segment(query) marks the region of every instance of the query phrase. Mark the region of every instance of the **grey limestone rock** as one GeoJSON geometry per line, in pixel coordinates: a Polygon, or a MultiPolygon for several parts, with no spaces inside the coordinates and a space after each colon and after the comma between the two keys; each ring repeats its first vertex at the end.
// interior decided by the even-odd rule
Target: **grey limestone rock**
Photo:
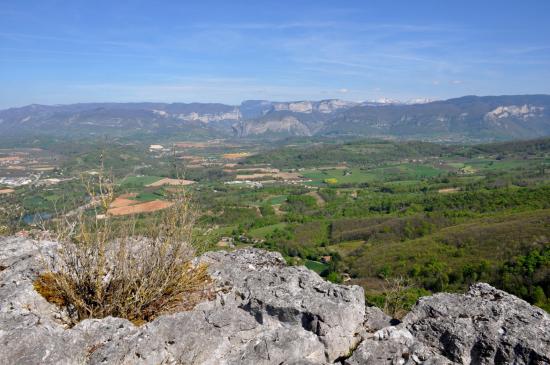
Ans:
{"type": "Polygon", "coordinates": [[[215,300],[202,302],[191,311],[162,316],[138,328],[125,319],[111,318],[85,320],[70,328],[63,324],[63,311],[49,303],[34,290],[33,281],[40,270],[41,256],[52,254],[55,242],[35,242],[21,238],[0,238],[0,264],[4,268],[0,274],[0,363],[27,364],[253,364],[328,363],[345,356],[360,342],[365,313],[363,289],[355,286],[342,286],[329,283],[304,267],[287,267],[280,254],[253,249],[205,254],[198,260],[208,263],[211,274],[217,285],[226,289],[219,291],[215,300]]]}
{"type": "Polygon", "coordinates": [[[65,323],[65,311],[49,303],[34,290],[32,283],[42,268],[41,260],[55,254],[56,243],[13,237],[0,238],[0,364],[291,364],[300,365],[337,363],[342,364],[550,364],[550,320],[548,314],[513,296],[485,284],[475,284],[467,294],[439,294],[421,299],[409,314],[398,324],[377,308],[365,307],[363,290],[357,286],[336,285],[325,281],[315,273],[303,267],[288,267],[280,254],[256,249],[243,249],[231,252],[209,252],[196,259],[207,264],[217,289],[215,299],[199,303],[193,310],[161,316],[150,322],[138,327],[127,320],[113,317],[85,320],[70,328],[65,323]]]}
{"type": "Polygon", "coordinates": [[[550,364],[550,316],[544,311],[512,295],[484,283],[479,283],[472,286],[465,295],[444,293],[422,298],[402,322],[418,340],[429,345],[451,360],[461,363],[468,364],[550,364]]]}

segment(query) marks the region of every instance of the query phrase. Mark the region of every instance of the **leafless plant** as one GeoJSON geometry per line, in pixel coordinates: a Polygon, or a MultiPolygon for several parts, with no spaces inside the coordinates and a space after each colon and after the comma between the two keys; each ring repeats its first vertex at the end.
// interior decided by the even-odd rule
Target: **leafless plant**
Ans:
{"type": "Polygon", "coordinates": [[[384,290],[385,298],[383,311],[393,318],[401,319],[407,312],[407,304],[406,291],[412,287],[408,280],[402,277],[394,277],[390,278],[387,278],[384,290]]]}
{"type": "Polygon", "coordinates": [[[111,178],[106,177],[102,170],[95,182],[89,182],[86,186],[94,215],[83,209],[72,215],[67,215],[56,221],[56,238],[60,246],[55,260],[50,262],[48,270],[35,281],[35,288],[49,301],[66,308],[73,324],[87,318],[100,318],[111,316],[126,318],[138,324],[151,320],[160,314],[191,308],[208,286],[209,278],[205,265],[194,265],[192,261],[196,252],[193,237],[193,229],[195,222],[195,212],[190,195],[183,187],[173,194],[173,205],[163,211],[147,222],[146,230],[140,230],[140,234],[136,234],[137,218],[121,219],[104,214],[114,198],[114,185],[111,178]]]}

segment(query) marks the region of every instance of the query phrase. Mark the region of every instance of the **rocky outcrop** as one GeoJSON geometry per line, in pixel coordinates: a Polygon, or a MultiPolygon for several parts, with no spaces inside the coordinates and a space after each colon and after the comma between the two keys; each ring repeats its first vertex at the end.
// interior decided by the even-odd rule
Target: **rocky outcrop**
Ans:
{"type": "Polygon", "coordinates": [[[365,339],[345,363],[350,365],[367,364],[523,364],[550,364],[550,316],[544,311],[514,296],[483,283],[479,283],[472,286],[466,294],[450,294],[444,293],[422,298],[399,325],[387,327],[370,334],[366,334],[365,339]]]}
{"type": "Polygon", "coordinates": [[[267,120],[258,122],[243,122],[235,124],[232,127],[235,133],[240,136],[257,135],[263,134],[268,132],[302,136],[311,136],[312,132],[308,127],[308,126],[301,122],[295,117],[291,116],[287,116],[280,119],[267,120]]]}
{"type": "Polygon", "coordinates": [[[40,270],[42,260],[54,252],[56,243],[11,237],[0,239],[0,364],[327,364],[334,363],[357,364],[414,364],[483,363],[550,364],[550,318],[546,313],[517,298],[484,284],[477,284],[466,294],[440,294],[421,299],[414,309],[398,325],[376,308],[365,307],[363,290],[359,287],[330,284],[304,267],[289,267],[278,253],[252,249],[244,249],[231,252],[209,252],[196,260],[207,263],[217,289],[215,299],[201,303],[190,311],[161,316],[139,327],[121,318],[109,318],[85,320],[70,328],[64,324],[62,311],[42,298],[33,288],[33,281],[40,270]]]}
{"type": "Polygon", "coordinates": [[[459,363],[488,364],[550,364],[550,316],[545,312],[514,296],[483,283],[472,286],[466,294],[462,295],[442,293],[423,298],[404,319],[404,325],[420,342],[428,344],[437,351],[449,359],[459,363]]]}
{"type": "Polygon", "coordinates": [[[495,122],[499,119],[511,118],[514,117],[526,121],[531,118],[542,117],[545,108],[542,106],[534,106],[525,104],[521,106],[515,105],[500,106],[489,112],[485,115],[484,119],[486,120],[495,122]]]}

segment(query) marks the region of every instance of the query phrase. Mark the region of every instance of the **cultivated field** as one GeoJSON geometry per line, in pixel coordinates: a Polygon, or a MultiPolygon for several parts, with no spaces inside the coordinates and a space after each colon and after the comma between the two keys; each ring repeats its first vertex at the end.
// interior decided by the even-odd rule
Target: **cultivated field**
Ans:
{"type": "Polygon", "coordinates": [[[195,182],[190,180],[180,179],[163,178],[163,179],[157,181],[146,185],[146,187],[159,187],[167,185],[176,186],[182,186],[194,184],[195,182]]]}
{"type": "Polygon", "coordinates": [[[114,207],[107,210],[107,214],[115,216],[129,215],[143,213],[148,213],[157,211],[165,209],[173,205],[172,202],[157,200],[144,203],[139,203],[135,201],[131,201],[137,203],[132,205],[120,206],[114,207]]]}

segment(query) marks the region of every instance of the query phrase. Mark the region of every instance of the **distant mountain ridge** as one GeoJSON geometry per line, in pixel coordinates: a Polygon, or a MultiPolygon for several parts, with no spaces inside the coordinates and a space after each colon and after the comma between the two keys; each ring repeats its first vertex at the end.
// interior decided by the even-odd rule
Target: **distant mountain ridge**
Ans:
{"type": "Polygon", "coordinates": [[[466,139],[485,140],[541,137],[550,135],[550,95],[512,95],[508,96],[470,96],[438,101],[418,99],[406,104],[386,99],[377,101],[355,102],[336,99],[281,102],[262,100],[247,100],[238,105],[228,105],[216,103],[91,103],[63,105],[36,105],[0,110],[0,133],[5,136],[42,134],[58,136],[81,136],[110,134],[115,136],[180,134],[192,137],[254,137],[348,135],[379,137],[428,139],[458,141],[466,139]]]}

